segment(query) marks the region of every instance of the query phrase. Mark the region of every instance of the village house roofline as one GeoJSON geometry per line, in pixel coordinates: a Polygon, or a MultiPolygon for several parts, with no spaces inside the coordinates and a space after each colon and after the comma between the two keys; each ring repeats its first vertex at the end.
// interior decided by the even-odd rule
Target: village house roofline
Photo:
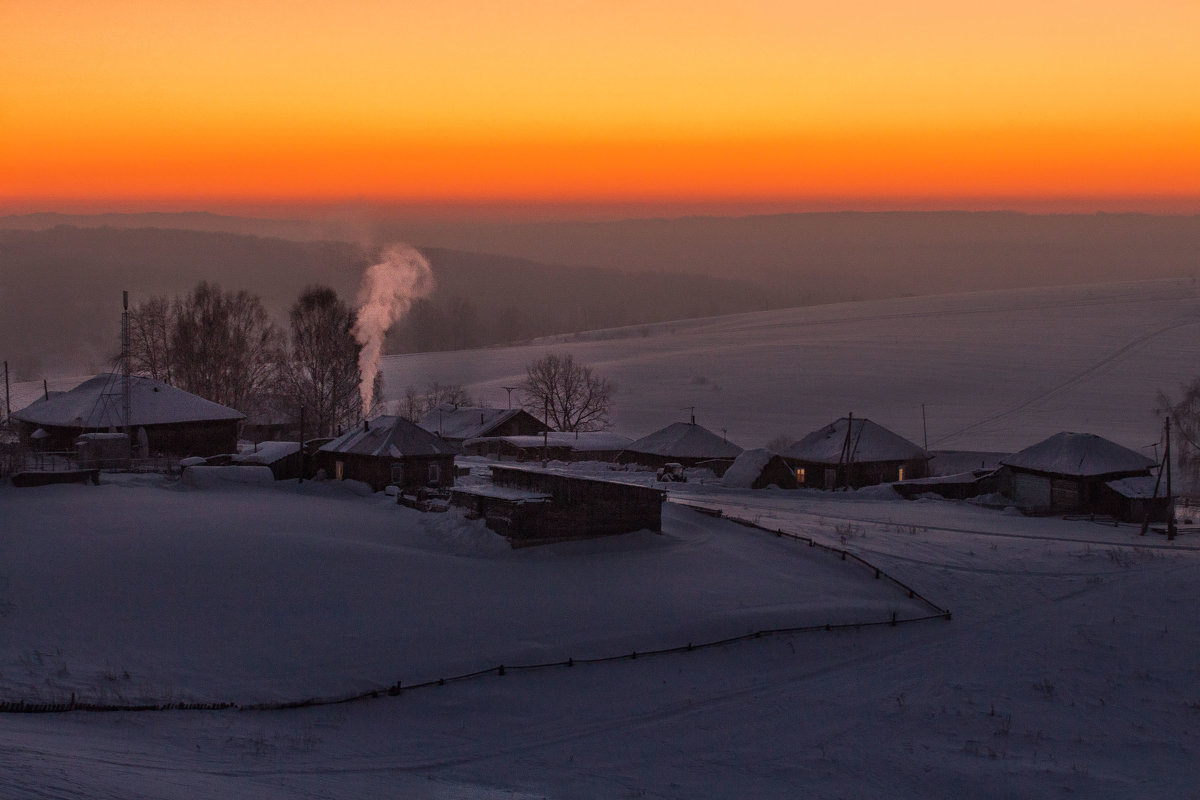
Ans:
{"type": "MultiPolygon", "coordinates": [[[[879,462],[904,462],[928,459],[928,454],[923,448],[882,426],[864,417],[854,417],[850,439],[852,451],[850,461],[854,463],[879,462]]],[[[843,417],[809,434],[783,451],[782,455],[790,461],[834,465],[844,462],[843,452],[846,441],[849,418],[843,417]]]]}
{"type": "Polygon", "coordinates": [[[626,452],[637,454],[694,459],[700,458],[715,459],[728,459],[735,458],[743,451],[741,447],[695,423],[676,422],[631,443],[625,448],[626,452]]]}
{"type": "MultiPolygon", "coordinates": [[[[121,375],[104,372],[85,381],[72,389],[34,402],[25,408],[12,414],[14,419],[35,425],[62,428],[104,429],[123,426],[121,375]]],[[[245,415],[241,412],[153,379],[140,376],[130,376],[131,412],[130,425],[134,427],[195,422],[232,421],[245,419],[245,415]]]]}
{"type": "Polygon", "coordinates": [[[1015,469],[1054,475],[1078,477],[1094,477],[1148,472],[1157,462],[1142,454],[1091,433],[1061,432],[1000,461],[1002,465],[1015,469]]]}
{"type": "MultiPolygon", "coordinates": [[[[457,406],[450,404],[442,404],[429,411],[418,420],[416,424],[426,431],[437,434],[446,439],[463,440],[487,436],[489,432],[511,419],[527,412],[522,408],[506,409],[476,406],[457,406]]],[[[540,420],[528,415],[540,425],[540,420]]]]}
{"type": "Polygon", "coordinates": [[[398,416],[381,416],[367,421],[319,448],[319,452],[324,452],[398,458],[414,456],[454,455],[457,451],[453,446],[408,420],[398,416]]]}

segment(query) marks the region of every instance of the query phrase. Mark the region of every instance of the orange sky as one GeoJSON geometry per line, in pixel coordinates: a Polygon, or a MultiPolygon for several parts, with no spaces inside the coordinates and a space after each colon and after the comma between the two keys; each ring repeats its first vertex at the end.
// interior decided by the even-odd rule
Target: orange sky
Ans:
{"type": "Polygon", "coordinates": [[[808,2],[642,0],[397,3],[393,0],[178,2],[174,0],[0,0],[0,210],[219,208],[260,203],[635,203],[666,208],[694,203],[756,204],[1037,205],[1068,197],[1074,204],[1200,212],[1200,4],[1193,0],[952,2],[948,0],[808,2]]]}

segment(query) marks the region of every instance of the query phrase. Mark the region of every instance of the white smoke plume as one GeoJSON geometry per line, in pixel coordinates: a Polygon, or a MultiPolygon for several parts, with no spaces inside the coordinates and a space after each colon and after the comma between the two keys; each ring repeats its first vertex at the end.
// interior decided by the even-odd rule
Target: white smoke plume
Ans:
{"type": "Polygon", "coordinates": [[[379,262],[369,267],[364,273],[358,295],[358,311],[353,333],[361,348],[359,358],[360,392],[364,417],[370,412],[375,377],[378,373],[384,338],[389,328],[409,311],[414,300],[428,296],[436,285],[430,264],[415,248],[402,243],[393,243],[384,248],[379,262]]]}

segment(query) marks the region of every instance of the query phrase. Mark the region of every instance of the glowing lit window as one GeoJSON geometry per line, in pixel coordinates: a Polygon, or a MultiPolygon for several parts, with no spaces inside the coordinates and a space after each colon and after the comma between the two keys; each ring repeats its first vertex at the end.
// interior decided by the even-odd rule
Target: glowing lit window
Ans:
{"type": "Polygon", "coordinates": [[[798,468],[796,471],[796,478],[799,484],[805,482],[805,468],[798,468]]]}
{"type": "Polygon", "coordinates": [[[898,468],[898,480],[902,482],[905,478],[905,471],[903,467],[898,468]]]}

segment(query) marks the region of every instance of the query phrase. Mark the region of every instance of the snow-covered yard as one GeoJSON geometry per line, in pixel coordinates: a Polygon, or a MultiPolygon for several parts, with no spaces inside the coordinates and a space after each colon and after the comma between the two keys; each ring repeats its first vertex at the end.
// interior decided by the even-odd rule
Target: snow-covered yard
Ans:
{"type": "Polygon", "coordinates": [[[188,490],[141,478],[89,485],[0,490],[6,523],[1,548],[6,577],[0,675],[6,699],[94,694],[112,699],[294,699],[435,677],[444,671],[646,649],[784,624],[874,618],[893,610],[922,612],[888,583],[823,551],[690,511],[682,503],[701,504],[853,550],[954,612],[952,621],[764,637],[696,652],[496,675],[349,704],[288,711],[70,713],[0,716],[0,762],[12,796],[167,797],[844,797],[1181,796],[1195,784],[1200,728],[1200,620],[1189,610],[1200,573],[1198,543],[1083,521],[1029,519],[952,502],[895,500],[884,489],[845,494],[734,490],[697,482],[673,487],[662,536],[648,533],[514,551],[487,529],[452,512],[427,516],[328,484],[188,490]]]}

